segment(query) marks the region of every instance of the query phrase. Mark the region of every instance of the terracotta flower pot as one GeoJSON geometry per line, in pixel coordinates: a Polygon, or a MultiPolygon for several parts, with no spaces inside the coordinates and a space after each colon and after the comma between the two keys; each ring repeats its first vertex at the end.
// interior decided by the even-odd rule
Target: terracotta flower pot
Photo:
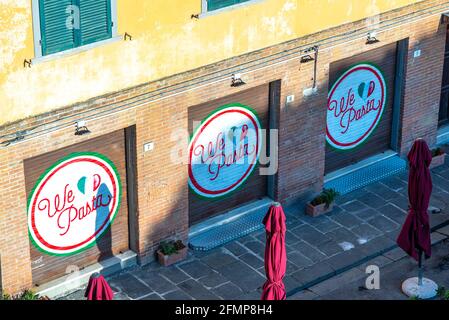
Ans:
{"type": "Polygon", "coordinates": [[[432,169],[440,166],[444,164],[445,163],[445,159],[446,153],[439,155],[432,158],[432,163],[431,161],[430,169],[432,169]]]}
{"type": "Polygon", "coordinates": [[[334,203],[331,203],[329,207],[327,209],[325,203],[315,206],[314,206],[310,203],[308,203],[306,207],[306,211],[307,215],[314,217],[316,217],[327,213],[332,211],[334,207],[334,203]]]}
{"type": "Polygon", "coordinates": [[[178,253],[170,255],[165,255],[159,250],[157,251],[158,259],[159,263],[164,266],[168,266],[176,263],[185,259],[187,255],[188,248],[186,246],[185,248],[178,250],[178,253]]]}

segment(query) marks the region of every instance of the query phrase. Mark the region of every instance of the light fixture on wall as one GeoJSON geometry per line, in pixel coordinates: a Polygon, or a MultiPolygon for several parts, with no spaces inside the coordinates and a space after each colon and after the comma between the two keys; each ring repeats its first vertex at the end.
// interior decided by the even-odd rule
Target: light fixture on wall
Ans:
{"type": "Polygon", "coordinates": [[[129,41],[131,41],[133,37],[129,33],[125,32],[124,36],[124,40],[125,42],[128,38],[129,41]]]}
{"type": "Polygon", "coordinates": [[[377,38],[377,33],[375,32],[371,32],[369,33],[368,34],[366,43],[367,45],[374,44],[380,42],[377,38]]]}
{"type": "Polygon", "coordinates": [[[79,136],[84,135],[91,133],[91,132],[87,127],[87,122],[85,121],[79,121],[75,123],[75,135],[79,136]]]}
{"type": "Polygon", "coordinates": [[[315,47],[311,47],[303,51],[305,55],[301,57],[300,63],[307,63],[315,60],[315,58],[311,56],[312,52],[314,55],[317,51],[317,46],[313,46],[315,47]]]}
{"type": "Polygon", "coordinates": [[[239,73],[232,75],[232,80],[231,87],[238,87],[246,84],[241,78],[241,74],[239,73]]]}
{"type": "Polygon", "coordinates": [[[315,59],[310,55],[304,55],[306,56],[302,56],[300,62],[301,63],[307,63],[312,61],[315,59]]]}

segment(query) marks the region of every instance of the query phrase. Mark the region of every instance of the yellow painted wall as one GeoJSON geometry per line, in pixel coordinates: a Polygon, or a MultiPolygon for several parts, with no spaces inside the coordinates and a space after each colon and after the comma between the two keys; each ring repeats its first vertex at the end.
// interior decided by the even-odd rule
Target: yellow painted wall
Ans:
{"type": "Polygon", "coordinates": [[[411,0],[266,0],[200,19],[191,19],[191,14],[201,12],[201,0],[118,0],[118,31],[122,36],[126,31],[133,36],[133,41],[120,41],[100,46],[81,53],[36,64],[29,68],[23,68],[23,60],[34,58],[31,0],[0,0],[0,125],[9,122],[89,99],[93,97],[161,78],[238,55],[299,37],[341,24],[358,20],[419,1],[411,0]]]}

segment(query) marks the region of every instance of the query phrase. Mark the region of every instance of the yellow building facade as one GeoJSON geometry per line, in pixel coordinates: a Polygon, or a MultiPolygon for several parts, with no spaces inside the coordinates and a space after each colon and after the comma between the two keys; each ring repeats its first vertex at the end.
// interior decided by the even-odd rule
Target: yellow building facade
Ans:
{"type": "Polygon", "coordinates": [[[295,208],[298,215],[307,214],[302,204],[336,184],[344,195],[381,177],[391,176],[406,168],[405,157],[416,138],[424,138],[433,148],[441,137],[449,134],[449,0],[54,0],[0,0],[0,289],[13,294],[31,288],[52,298],[87,281],[94,272],[109,274],[126,267],[154,262],[162,242],[179,239],[192,250],[207,251],[262,227],[259,217],[275,201],[295,208]],[[231,220],[241,224],[216,241],[202,241],[209,231],[215,232],[231,220]],[[268,136],[254,138],[249,132],[268,132],[268,136]],[[347,177],[348,171],[354,178],[337,185],[336,180],[347,177]],[[221,150],[222,162],[214,160],[216,150],[221,150]],[[80,14],[81,27],[73,29],[80,14]],[[78,267],[79,277],[68,273],[78,267]],[[369,169],[376,163],[382,172],[369,169]],[[236,158],[245,160],[243,170],[236,158]],[[390,160],[395,166],[382,165],[390,160]]]}
{"type": "Polygon", "coordinates": [[[353,21],[367,18],[367,24],[376,24],[376,15],[421,1],[413,0],[329,0],[325,1],[307,0],[264,0],[252,1],[207,15],[202,14],[202,0],[167,0],[117,0],[117,28],[116,39],[104,44],[96,45],[88,49],[42,61],[36,60],[34,48],[32,0],[5,0],[0,3],[0,98],[1,103],[0,125],[84,101],[91,98],[159,79],[280,43],[353,21]],[[131,41],[123,41],[125,32],[133,37],[131,41]],[[24,67],[24,60],[32,61],[32,68],[24,67]],[[199,13],[199,19],[191,17],[199,13]]]}

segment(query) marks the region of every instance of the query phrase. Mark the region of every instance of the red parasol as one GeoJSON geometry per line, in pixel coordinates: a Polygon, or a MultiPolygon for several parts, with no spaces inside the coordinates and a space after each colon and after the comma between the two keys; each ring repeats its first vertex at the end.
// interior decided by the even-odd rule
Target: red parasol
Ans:
{"type": "Polygon", "coordinates": [[[285,243],[286,221],[285,215],[280,204],[274,203],[270,208],[263,221],[266,231],[265,265],[265,268],[267,279],[263,287],[262,300],[286,300],[286,293],[285,286],[283,282],[284,275],[285,277],[287,260],[285,243]]]}
{"type": "Polygon", "coordinates": [[[430,226],[428,212],[428,208],[432,191],[432,181],[429,167],[432,160],[432,155],[427,144],[423,139],[418,139],[414,144],[408,155],[410,167],[408,188],[409,200],[409,213],[400,233],[397,239],[398,245],[406,252],[419,262],[421,253],[424,252],[426,259],[431,257],[431,249],[430,226]]]}
{"type": "Polygon", "coordinates": [[[90,278],[85,294],[86,300],[113,300],[114,294],[112,290],[107,282],[103,276],[98,274],[93,274],[90,278]]]}

